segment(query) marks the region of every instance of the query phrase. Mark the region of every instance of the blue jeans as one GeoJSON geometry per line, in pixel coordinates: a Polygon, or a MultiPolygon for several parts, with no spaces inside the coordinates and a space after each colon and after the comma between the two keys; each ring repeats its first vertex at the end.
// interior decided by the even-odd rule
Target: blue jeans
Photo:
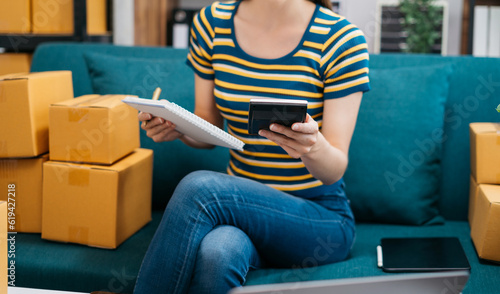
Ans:
{"type": "Polygon", "coordinates": [[[352,246],[355,235],[354,219],[342,186],[336,193],[309,199],[296,197],[251,180],[219,173],[199,170],[188,175],[178,185],[166,209],[161,222],[145,256],[137,280],[134,293],[139,294],[172,293],[225,293],[232,288],[242,285],[249,270],[264,267],[283,268],[316,266],[341,261],[347,257],[352,246]]]}

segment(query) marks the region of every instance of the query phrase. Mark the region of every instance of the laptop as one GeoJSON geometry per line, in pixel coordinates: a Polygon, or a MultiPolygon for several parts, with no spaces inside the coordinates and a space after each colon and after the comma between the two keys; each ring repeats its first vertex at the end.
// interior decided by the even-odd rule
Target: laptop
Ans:
{"type": "Polygon", "coordinates": [[[289,283],[247,286],[235,288],[228,292],[228,294],[332,294],[360,294],[364,293],[377,294],[397,293],[414,294],[445,294],[456,294],[461,293],[467,282],[470,274],[469,271],[449,271],[445,272],[417,273],[386,275],[367,277],[312,281],[289,283]]]}

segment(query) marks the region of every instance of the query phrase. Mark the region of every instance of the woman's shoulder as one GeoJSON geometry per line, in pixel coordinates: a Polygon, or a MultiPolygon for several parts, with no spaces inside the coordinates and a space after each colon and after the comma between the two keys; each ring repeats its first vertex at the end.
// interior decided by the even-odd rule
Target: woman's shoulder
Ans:
{"type": "Polygon", "coordinates": [[[328,29],[328,33],[326,34],[329,38],[333,35],[338,35],[344,32],[348,31],[350,32],[355,31],[363,33],[356,25],[352,23],[345,17],[336,13],[331,10],[324,7],[320,7],[318,12],[314,21],[316,25],[322,26],[323,28],[328,29]]]}
{"type": "Polygon", "coordinates": [[[329,9],[322,7],[320,7],[315,17],[311,31],[316,33],[312,37],[316,39],[317,43],[323,44],[323,53],[334,47],[335,48],[343,47],[342,45],[346,42],[358,44],[367,43],[363,33],[356,25],[352,23],[343,16],[336,13],[329,9]]]}
{"type": "Polygon", "coordinates": [[[210,5],[203,7],[199,12],[196,17],[200,18],[204,22],[210,22],[208,23],[218,22],[226,20],[230,20],[234,12],[239,1],[216,1],[210,5]]]}

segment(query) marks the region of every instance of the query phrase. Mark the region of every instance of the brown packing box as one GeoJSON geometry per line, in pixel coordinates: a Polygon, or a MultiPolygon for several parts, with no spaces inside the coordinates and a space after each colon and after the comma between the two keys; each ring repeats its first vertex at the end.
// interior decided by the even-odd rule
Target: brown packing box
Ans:
{"type": "Polygon", "coordinates": [[[471,123],[470,126],[471,173],[476,180],[477,184],[500,184],[500,123],[471,123]]]}
{"type": "Polygon", "coordinates": [[[32,54],[22,53],[2,53],[0,56],[0,75],[12,74],[17,73],[26,73],[30,72],[31,62],[32,58],[32,54]]]}
{"type": "Polygon", "coordinates": [[[103,34],[107,33],[107,13],[106,0],[87,0],[87,31],[89,35],[96,35],[103,34]]]}
{"type": "Polygon", "coordinates": [[[153,152],[147,149],[137,149],[135,152],[111,166],[81,165],[65,162],[57,162],[49,161],[44,164],[43,199],[42,238],[57,241],[75,243],[104,248],[115,248],[151,220],[151,203],[153,152]]]}
{"type": "Polygon", "coordinates": [[[7,214],[8,216],[7,202],[0,201],[0,219],[5,220],[0,223],[0,252],[3,252],[0,255],[0,263],[2,266],[0,272],[0,293],[7,293],[8,279],[8,270],[9,272],[8,265],[8,251],[9,243],[8,245],[7,226],[7,219],[8,221],[7,214]],[[2,292],[2,289],[5,289],[5,292],[2,292]]]}
{"type": "MultiPolygon", "coordinates": [[[[48,160],[48,153],[39,157],[34,158],[10,159],[0,159],[0,187],[6,187],[9,185],[15,185],[15,193],[11,195],[15,206],[15,222],[14,227],[8,229],[11,231],[30,233],[41,233],[42,205],[42,175],[43,163],[48,160]]],[[[0,194],[0,200],[8,201],[8,197],[7,192],[0,194]]]]}
{"type": "Polygon", "coordinates": [[[475,210],[471,230],[471,236],[477,252],[480,258],[488,260],[500,262],[500,186],[496,185],[479,185],[479,191],[474,210],[475,210]]]}
{"type": "Polygon", "coordinates": [[[472,228],[473,224],[473,222],[475,210],[475,204],[476,202],[479,189],[479,185],[476,182],[473,176],[471,176],[470,184],[469,197],[469,204],[468,217],[469,223],[472,228]]]}
{"type": "Polygon", "coordinates": [[[15,157],[32,157],[47,153],[49,148],[48,127],[49,121],[48,116],[50,104],[73,98],[73,91],[72,76],[70,71],[54,71],[37,73],[8,75],[0,77],[0,158],[15,157]]]}
{"type": "MultiPolygon", "coordinates": [[[[33,33],[38,34],[73,34],[74,29],[73,4],[73,0],[32,0],[33,4],[33,33]]],[[[106,0],[87,0],[87,32],[90,34],[104,34],[107,30],[107,17],[106,0]]]]}
{"type": "Polygon", "coordinates": [[[105,164],[111,164],[130,153],[140,146],[139,131],[138,111],[120,101],[127,96],[121,95],[87,95],[51,105],[49,111],[50,160],[105,164]]]}
{"type": "Polygon", "coordinates": [[[73,34],[74,28],[73,5],[73,0],[32,0],[32,30],[34,34],[73,34]]]}
{"type": "Polygon", "coordinates": [[[31,32],[31,0],[0,0],[0,33],[4,34],[7,33],[22,34],[26,34],[31,32]]]}

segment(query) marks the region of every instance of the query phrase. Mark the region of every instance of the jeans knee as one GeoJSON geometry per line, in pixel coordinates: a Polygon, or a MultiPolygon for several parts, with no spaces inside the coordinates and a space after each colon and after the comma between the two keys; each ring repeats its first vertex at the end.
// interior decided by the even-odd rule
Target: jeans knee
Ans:
{"type": "Polygon", "coordinates": [[[211,192],[215,190],[216,185],[220,184],[223,180],[219,178],[224,175],[216,172],[208,171],[194,171],[187,175],[180,181],[175,190],[171,201],[180,201],[181,203],[189,205],[194,202],[196,203],[203,202],[211,201],[211,198],[216,196],[211,192]]]}
{"type": "Polygon", "coordinates": [[[197,262],[200,266],[223,273],[227,273],[238,268],[241,270],[247,270],[250,256],[256,253],[254,247],[248,236],[242,231],[236,227],[223,225],[215,227],[202,241],[198,250],[197,262]],[[240,268],[238,265],[247,265],[240,268]]]}

